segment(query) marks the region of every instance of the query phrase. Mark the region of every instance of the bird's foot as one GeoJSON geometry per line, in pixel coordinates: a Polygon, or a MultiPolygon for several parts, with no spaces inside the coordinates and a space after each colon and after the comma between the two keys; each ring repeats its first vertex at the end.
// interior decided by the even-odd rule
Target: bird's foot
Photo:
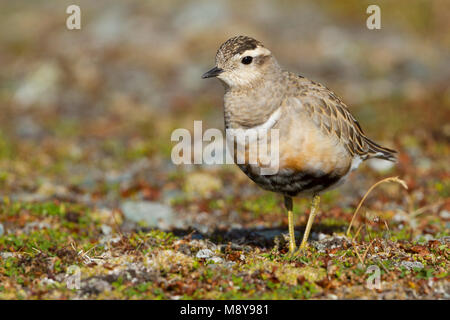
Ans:
{"type": "Polygon", "coordinates": [[[302,242],[300,246],[299,245],[299,250],[303,250],[302,251],[307,249],[308,245],[308,243],[306,242],[302,242]]]}
{"type": "Polygon", "coordinates": [[[304,256],[306,253],[308,248],[308,244],[301,244],[298,249],[299,250],[297,250],[293,253],[292,254],[293,258],[294,257],[304,256]]]}

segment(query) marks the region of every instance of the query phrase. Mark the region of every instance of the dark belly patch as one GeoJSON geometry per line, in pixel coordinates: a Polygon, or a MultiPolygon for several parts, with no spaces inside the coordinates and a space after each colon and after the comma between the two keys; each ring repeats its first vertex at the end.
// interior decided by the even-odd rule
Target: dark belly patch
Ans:
{"type": "Polygon", "coordinates": [[[281,171],[274,175],[261,175],[251,169],[249,165],[239,165],[240,169],[252,180],[265,190],[281,193],[285,195],[293,197],[303,193],[310,194],[319,193],[331,187],[340,181],[342,177],[342,175],[336,172],[326,173],[319,170],[315,171],[281,171]]]}

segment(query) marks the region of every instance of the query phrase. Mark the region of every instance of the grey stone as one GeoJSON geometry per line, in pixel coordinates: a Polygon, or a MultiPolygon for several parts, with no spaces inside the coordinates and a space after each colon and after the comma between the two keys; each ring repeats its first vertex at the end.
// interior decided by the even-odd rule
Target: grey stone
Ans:
{"type": "Polygon", "coordinates": [[[210,258],[214,255],[212,251],[208,249],[201,249],[203,250],[199,250],[196,255],[197,258],[210,258]]]}
{"type": "Polygon", "coordinates": [[[312,244],[319,252],[323,252],[327,249],[331,249],[343,247],[344,243],[350,244],[348,243],[350,243],[348,239],[344,236],[334,235],[326,237],[322,235],[320,238],[322,239],[318,241],[313,241],[312,244]]]}
{"type": "Polygon", "coordinates": [[[450,219],[450,212],[446,210],[442,210],[440,213],[440,217],[444,219],[450,219]]]}
{"type": "Polygon", "coordinates": [[[7,259],[11,257],[15,257],[16,256],[15,253],[11,252],[0,252],[0,258],[5,259],[7,259]]]}
{"type": "Polygon", "coordinates": [[[175,215],[172,209],[168,206],[157,202],[143,201],[127,201],[122,203],[120,207],[126,219],[133,222],[143,222],[149,227],[155,227],[163,229],[168,229],[174,226],[176,226],[175,215]]]}
{"type": "Polygon", "coordinates": [[[84,290],[87,291],[98,293],[104,292],[111,291],[112,288],[110,284],[106,281],[102,279],[95,278],[91,278],[87,282],[83,287],[84,290]]]}
{"type": "Polygon", "coordinates": [[[101,230],[104,235],[110,235],[112,231],[112,228],[109,226],[105,224],[102,224],[101,226],[101,230]]]}
{"type": "Polygon", "coordinates": [[[410,261],[403,261],[402,260],[401,265],[409,270],[416,268],[423,269],[424,267],[422,263],[417,261],[412,262],[410,261]]]}
{"type": "Polygon", "coordinates": [[[217,264],[223,263],[223,259],[219,257],[215,256],[216,257],[213,257],[209,260],[217,264]]]}

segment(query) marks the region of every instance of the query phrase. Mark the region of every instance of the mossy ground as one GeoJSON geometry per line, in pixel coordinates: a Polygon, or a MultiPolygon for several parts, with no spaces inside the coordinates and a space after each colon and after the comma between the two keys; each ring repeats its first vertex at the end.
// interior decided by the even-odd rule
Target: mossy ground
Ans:
{"type": "MultiPolygon", "coordinates": [[[[102,1],[80,1],[83,22],[81,30],[69,31],[65,25],[67,1],[49,4],[44,1],[1,2],[0,7],[0,110],[0,299],[337,299],[344,298],[395,299],[449,298],[450,148],[450,99],[448,66],[449,22],[443,2],[418,1],[382,3],[382,30],[368,30],[365,25],[366,3],[356,0],[315,5],[298,1],[277,3],[257,2],[172,2],[159,7],[157,2],[129,1],[105,5],[102,1]],[[364,163],[341,188],[324,194],[307,250],[296,256],[288,255],[286,239],[288,221],[281,196],[262,191],[234,166],[174,165],[170,158],[173,145],[170,134],[177,128],[193,129],[193,120],[203,120],[203,128],[223,128],[222,89],[218,83],[201,81],[201,74],[212,65],[218,45],[237,31],[254,35],[270,46],[282,65],[334,90],[347,104],[370,138],[399,152],[399,163],[386,169],[364,163]],[[162,203],[174,212],[168,227],[129,221],[120,206],[129,201],[162,203]],[[368,196],[352,228],[353,239],[343,237],[356,207],[370,186],[388,176],[398,176],[408,184],[408,191],[395,184],[383,184],[368,196]],[[213,28],[196,18],[205,11],[224,13],[215,18],[213,28]],[[368,281],[379,270],[381,288],[367,288],[368,281]]],[[[309,199],[295,199],[296,240],[301,239],[309,210],[309,199]]]]}
{"type": "MultiPolygon", "coordinates": [[[[237,237],[230,233],[224,236],[218,232],[200,236],[194,232],[178,232],[179,236],[158,230],[139,230],[122,233],[118,221],[123,220],[119,212],[107,214],[82,205],[58,201],[38,203],[25,203],[4,201],[1,207],[1,222],[7,231],[0,239],[0,299],[69,299],[73,298],[154,299],[265,299],[350,298],[443,298],[448,289],[449,238],[445,232],[445,226],[434,219],[426,219],[435,232],[437,240],[411,239],[414,231],[407,226],[399,229],[392,222],[388,231],[382,223],[369,223],[353,241],[340,235],[322,235],[320,240],[312,241],[307,250],[292,256],[287,252],[286,237],[280,232],[273,242],[263,242],[250,231],[237,237]],[[375,266],[380,271],[381,289],[368,289],[368,266],[375,266]],[[79,274],[79,288],[70,289],[70,281],[79,274]],[[198,255],[198,251],[208,249],[206,256],[198,255]],[[111,228],[111,234],[105,235],[105,225],[111,228]]],[[[315,232],[341,228],[341,223],[336,218],[324,217],[318,221],[315,232]]]]}

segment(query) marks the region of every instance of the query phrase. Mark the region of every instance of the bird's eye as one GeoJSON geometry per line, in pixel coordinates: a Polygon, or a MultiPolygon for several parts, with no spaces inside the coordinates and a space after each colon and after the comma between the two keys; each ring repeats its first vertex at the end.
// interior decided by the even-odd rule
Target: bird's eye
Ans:
{"type": "Polygon", "coordinates": [[[249,56],[245,56],[247,57],[242,58],[241,62],[244,64],[250,64],[252,62],[253,58],[254,57],[249,56]]]}

